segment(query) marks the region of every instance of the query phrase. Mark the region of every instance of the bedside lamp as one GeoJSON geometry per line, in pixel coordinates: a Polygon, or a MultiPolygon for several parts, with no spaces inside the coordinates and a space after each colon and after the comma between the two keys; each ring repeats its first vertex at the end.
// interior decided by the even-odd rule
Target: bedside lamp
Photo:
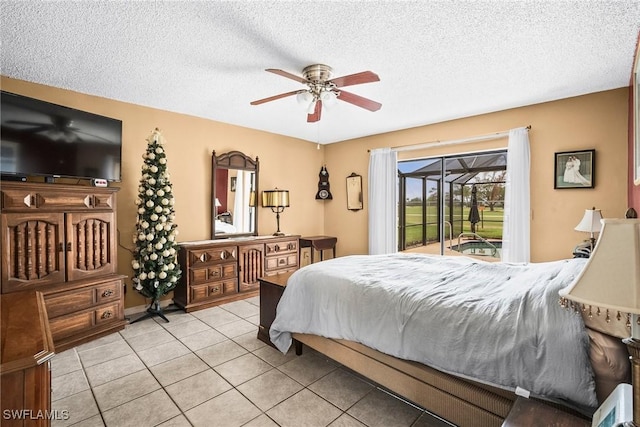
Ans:
{"type": "Polygon", "coordinates": [[[600,232],[601,228],[601,221],[602,219],[601,210],[594,208],[585,210],[584,216],[578,225],[574,229],[577,231],[586,232],[590,233],[591,249],[592,251],[595,244],[595,240],[594,233],[600,232]]]}
{"type": "Polygon", "coordinates": [[[262,207],[270,207],[275,214],[276,212],[277,226],[277,231],[273,234],[276,236],[285,235],[280,230],[279,223],[280,217],[280,213],[283,213],[285,207],[289,207],[289,190],[281,190],[277,189],[271,190],[263,191],[262,196],[262,207]]]}
{"type": "Polygon", "coordinates": [[[561,304],[566,307],[567,299],[583,305],[595,306],[621,314],[628,314],[631,318],[631,337],[623,340],[631,356],[633,392],[633,420],[635,426],[640,426],[640,325],[638,324],[640,311],[640,219],[604,219],[600,237],[597,242],[589,260],[580,274],[572,285],[560,291],[561,304]]]}
{"type": "Polygon", "coordinates": [[[215,204],[216,214],[216,218],[218,215],[218,209],[221,205],[222,207],[221,203],[218,198],[215,198],[215,204]]]}

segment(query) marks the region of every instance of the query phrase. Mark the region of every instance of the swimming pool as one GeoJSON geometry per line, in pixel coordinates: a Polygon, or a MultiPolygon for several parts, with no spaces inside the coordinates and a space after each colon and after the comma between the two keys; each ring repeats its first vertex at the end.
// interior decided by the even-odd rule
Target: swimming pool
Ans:
{"type": "Polygon", "coordinates": [[[501,241],[470,240],[461,243],[457,245],[453,245],[451,249],[467,255],[484,256],[500,258],[502,243],[501,241]]]}

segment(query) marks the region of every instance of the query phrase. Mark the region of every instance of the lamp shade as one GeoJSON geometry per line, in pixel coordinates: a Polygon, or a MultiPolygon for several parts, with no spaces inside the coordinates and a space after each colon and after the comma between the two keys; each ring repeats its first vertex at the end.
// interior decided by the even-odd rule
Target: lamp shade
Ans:
{"type": "Polygon", "coordinates": [[[575,228],[576,231],[587,232],[591,233],[600,232],[602,227],[601,222],[602,219],[601,210],[597,209],[594,208],[585,210],[584,216],[580,222],[575,228]]]}
{"type": "Polygon", "coordinates": [[[324,106],[328,106],[329,107],[335,105],[337,101],[337,93],[331,90],[323,90],[321,94],[320,98],[322,101],[324,106]]]}
{"type": "Polygon", "coordinates": [[[296,97],[298,104],[307,109],[309,105],[313,100],[314,98],[312,93],[308,91],[303,91],[299,93],[298,93],[296,97]]]}
{"type": "Polygon", "coordinates": [[[289,207],[289,190],[280,190],[276,188],[275,190],[271,190],[263,191],[262,196],[262,207],[289,207]]]}
{"type": "Polygon", "coordinates": [[[579,303],[622,312],[636,314],[640,314],[640,219],[604,219],[600,236],[592,254],[581,273],[572,285],[560,291],[560,296],[579,303]]]}
{"type": "Polygon", "coordinates": [[[218,198],[215,198],[215,206],[218,207],[222,206],[222,205],[218,198]]]}

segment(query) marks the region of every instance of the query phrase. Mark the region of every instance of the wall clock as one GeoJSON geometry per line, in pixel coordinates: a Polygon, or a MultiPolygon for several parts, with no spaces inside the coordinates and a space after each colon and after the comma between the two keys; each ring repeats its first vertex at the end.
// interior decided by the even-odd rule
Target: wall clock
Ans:
{"type": "Polygon", "coordinates": [[[325,166],[322,166],[320,170],[319,175],[318,191],[315,198],[321,200],[330,200],[333,198],[330,191],[329,174],[325,166]]]}

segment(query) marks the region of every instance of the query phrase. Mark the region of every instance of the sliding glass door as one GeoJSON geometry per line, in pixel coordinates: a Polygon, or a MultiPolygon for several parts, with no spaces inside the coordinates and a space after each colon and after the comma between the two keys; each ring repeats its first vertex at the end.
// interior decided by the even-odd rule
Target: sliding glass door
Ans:
{"type": "Polygon", "coordinates": [[[492,256],[499,257],[500,240],[502,236],[502,216],[504,205],[504,176],[506,169],[506,150],[478,153],[398,161],[399,185],[399,194],[398,249],[443,254],[450,250],[479,256],[492,256]]]}

